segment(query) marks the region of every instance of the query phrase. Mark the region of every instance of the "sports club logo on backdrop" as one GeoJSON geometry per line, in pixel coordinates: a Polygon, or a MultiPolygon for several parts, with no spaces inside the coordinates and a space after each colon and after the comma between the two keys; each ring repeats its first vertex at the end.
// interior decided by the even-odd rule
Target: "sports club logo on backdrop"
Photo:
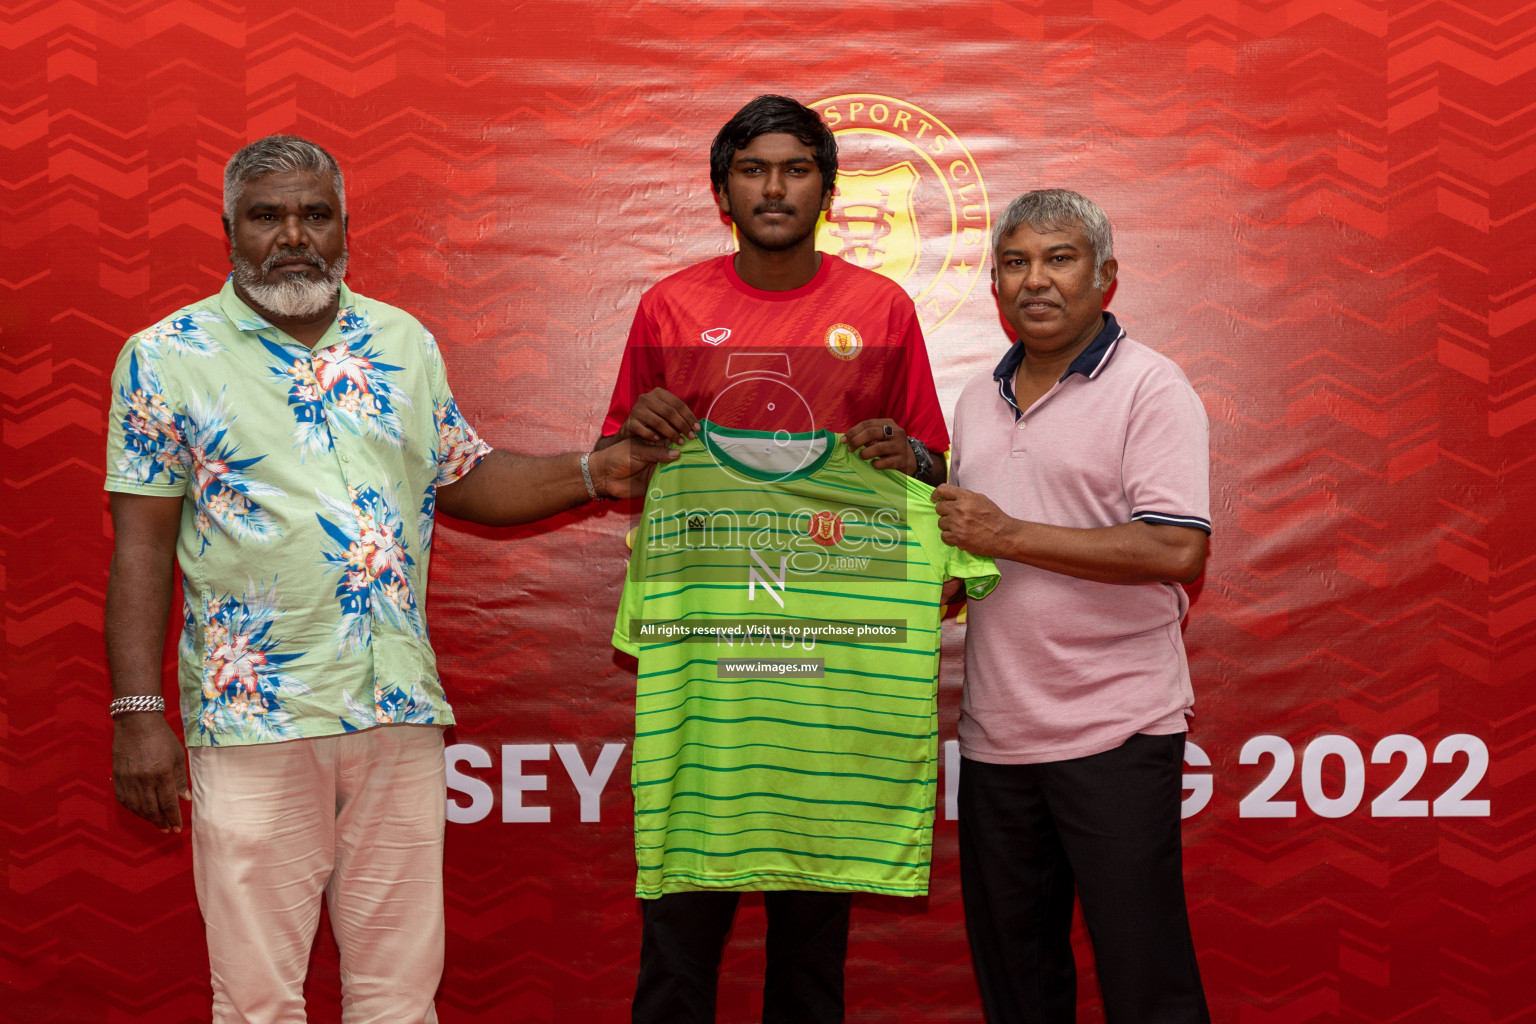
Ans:
{"type": "Polygon", "coordinates": [[[903,285],[915,300],[922,328],[929,333],[957,311],[984,272],[990,229],[990,211],[982,175],[964,143],[935,116],[903,100],[875,94],[848,94],[810,103],[834,131],[839,147],[839,172],[832,207],[817,224],[816,248],[880,273],[903,285]]]}

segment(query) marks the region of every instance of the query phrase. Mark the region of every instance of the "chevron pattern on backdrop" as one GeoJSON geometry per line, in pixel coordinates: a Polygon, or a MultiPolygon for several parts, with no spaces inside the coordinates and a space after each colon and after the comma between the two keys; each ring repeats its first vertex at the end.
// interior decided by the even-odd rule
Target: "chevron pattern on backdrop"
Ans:
{"type": "MultiPolygon", "coordinates": [[[[462,407],[494,444],[540,454],[588,445],[596,433],[638,293],[662,275],[731,245],[709,202],[706,151],[713,132],[747,97],[780,90],[810,101],[876,96],[838,128],[879,130],[878,97],[932,115],[975,165],[913,155],[915,222],[942,248],[1023,188],[1065,184],[1098,198],[1115,221],[1122,278],[1113,306],[1133,335],[1182,363],[1213,422],[1214,551],[1187,628],[1198,698],[1191,777],[1186,863],[1196,936],[1216,1020],[1249,1024],[1536,1021],[1536,538],[1517,510],[1536,493],[1536,5],[1526,0],[1033,0],[739,4],[402,0],[249,6],[216,0],[17,0],[0,8],[0,443],[3,489],[5,895],[0,910],[5,1019],[174,1023],[207,1019],[206,965],[185,837],[161,837],[117,808],[111,794],[101,624],[110,534],[101,482],[108,373],[125,336],[218,287],[227,269],[219,223],[222,163],[236,147],[267,132],[297,131],[333,149],[348,175],[355,288],[417,312],[442,342],[462,407]],[[1426,768],[1401,804],[1387,792],[1419,752],[1426,768]]],[[[428,614],[460,722],[447,861],[449,940],[443,1021],[626,1021],[638,939],[626,780],[633,669],[605,643],[622,576],[624,513],[609,507],[514,531],[442,526],[428,614]]],[[[940,808],[933,893],[924,902],[860,901],[850,956],[850,1021],[980,1021],[959,909],[954,823],[940,808]]],[[[928,340],[945,405],[1006,345],[979,267],[960,259],[937,285],[922,250],[906,287],[959,285],[928,340]]],[[[727,957],[722,1019],[745,1020],[760,1002],[762,911],[749,903],[727,957]]],[[[322,939],[309,986],[314,1021],[339,1017],[335,947],[322,939]]],[[[963,624],[948,622],[942,696],[946,739],[953,736],[963,624]]],[[[1081,1020],[1102,1020],[1085,957],[1081,1020]]],[[[876,133],[844,135],[850,160],[876,133]]]]}

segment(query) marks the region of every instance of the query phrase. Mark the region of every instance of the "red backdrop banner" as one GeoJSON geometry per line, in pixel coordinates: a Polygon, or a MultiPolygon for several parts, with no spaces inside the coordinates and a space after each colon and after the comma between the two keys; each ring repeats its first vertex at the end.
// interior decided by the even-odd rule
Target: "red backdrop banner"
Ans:
{"type": "MultiPolygon", "coordinates": [[[[775,90],[814,104],[839,134],[846,176],[820,243],[899,280],[918,300],[944,408],[1006,345],[986,279],[986,229],[1008,198],[1029,187],[1068,186],[1096,198],[1113,219],[1121,275],[1112,307],[1133,336],[1179,361],[1203,398],[1212,422],[1214,545],[1186,630],[1197,695],[1186,800],[1187,879],[1196,941],[1215,1019],[1229,1023],[1536,1021],[1536,540],[1518,509],[1536,493],[1536,205],[1536,5],[1524,0],[1110,0],[733,4],[402,0],[250,7],[213,0],[43,0],[0,7],[0,317],[3,479],[5,897],[0,902],[6,1020],[178,1022],[207,1018],[207,967],[185,836],[162,837],[113,802],[101,628],[110,532],[101,488],[109,368],[127,335],[218,287],[228,268],[219,222],[222,163],[251,138],[297,131],[334,151],[348,176],[354,288],[417,313],[441,342],[461,407],[494,445],[536,454],[588,446],[596,436],[638,294],[661,276],[732,246],[709,197],[706,149],[715,131],[747,98],[775,90]]],[[[440,526],[428,615],[459,724],[449,735],[448,966],[438,1003],[443,1021],[626,1021],[639,947],[627,778],[634,667],[606,643],[622,582],[628,516],[610,505],[517,531],[440,526]]],[[[848,966],[850,1021],[980,1021],[960,914],[953,808],[943,800],[927,900],[859,899],[848,966]]],[[[760,1001],[762,910],[748,902],[723,968],[722,1020],[748,1020],[760,1001]]],[[[965,623],[946,622],[941,704],[944,739],[953,738],[965,623]]],[[[328,938],[318,946],[310,988],[312,1020],[337,1020],[337,966],[328,938]]],[[[1102,1019],[1085,955],[1081,1020],[1102,1019]]]]}

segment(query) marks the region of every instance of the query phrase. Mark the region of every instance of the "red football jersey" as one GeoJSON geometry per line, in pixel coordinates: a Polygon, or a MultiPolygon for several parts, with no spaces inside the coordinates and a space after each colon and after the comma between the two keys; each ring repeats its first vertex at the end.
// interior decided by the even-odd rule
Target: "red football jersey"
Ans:
{"type": "Polygon", "coordinates": [[[904,290],[892,281],[826,253],[814,278],[801,288],[778,292],[755,289],[739,279],[730,254],[694,265],[661,281],[643,295],[631,328],[602,434],[617,433],[639,395],[660,386],[682,399],[698,418],[736,429],[802,431],[822,429],[844,432],[863,420],[889,417],[934,451],[948,451],[949,442],[914,304],[904,290]]]}

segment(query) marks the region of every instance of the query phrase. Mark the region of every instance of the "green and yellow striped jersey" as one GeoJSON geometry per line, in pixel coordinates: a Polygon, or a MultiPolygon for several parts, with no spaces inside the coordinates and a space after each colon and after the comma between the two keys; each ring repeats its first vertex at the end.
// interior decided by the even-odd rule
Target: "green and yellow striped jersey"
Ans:
{"type": "Polygon", "coordinates": [[[823,889],[919,896],[927,891],[936,790],[937,690],[942,584],[962,577],[971,596],[983,597],[998,582],[995,565],[941,542],[929,486],[894,471],[877,471],[828,431],[798,434],[733,431],[705,423],[700,439],[684,444],[678,461],[660,466],[650,483],[612,642],[639,659],[632,781],[636,811],[637,894],[643,897],[694,889],[823,889]]]}

